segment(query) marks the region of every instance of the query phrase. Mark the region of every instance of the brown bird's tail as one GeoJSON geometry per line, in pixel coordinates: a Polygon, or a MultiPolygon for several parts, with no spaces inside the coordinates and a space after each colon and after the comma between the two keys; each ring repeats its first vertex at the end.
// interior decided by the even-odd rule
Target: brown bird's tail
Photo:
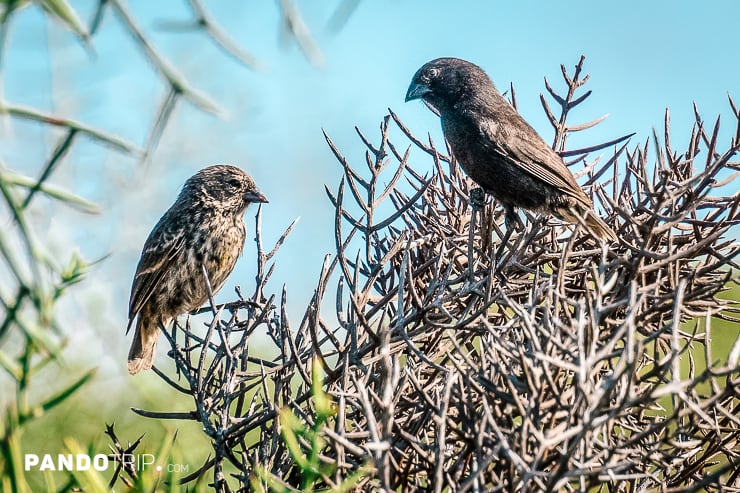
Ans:
{"type": "Polygon", "coordinates": [[[136,324],[136,328],[133,341],[131,345],[128,357],[128,372],[133,375],[143,370],[150,370],[153,364],[159,330],[157,322],[152,323],[148,318],[140,316],[136,324]]]}

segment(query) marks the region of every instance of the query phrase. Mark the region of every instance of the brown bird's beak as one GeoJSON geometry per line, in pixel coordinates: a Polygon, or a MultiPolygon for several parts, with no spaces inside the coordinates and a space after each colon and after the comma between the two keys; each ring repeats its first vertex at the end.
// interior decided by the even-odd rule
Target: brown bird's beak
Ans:
{"type": "Polygon", "coordinates": [[[244,199],[249,202],[265,203],[269,202],[268,198],[261,192],[258,190],[248,192],[244,195],[244,199]]]}
{"type": "Polygon", "coordinates": [[[405,102],[411,101],[411,100],[423,98],[427,94],[431,92],[431,89],[427,86],[416,82],[412,82],[407,91],[405,99],[405,102]]]}

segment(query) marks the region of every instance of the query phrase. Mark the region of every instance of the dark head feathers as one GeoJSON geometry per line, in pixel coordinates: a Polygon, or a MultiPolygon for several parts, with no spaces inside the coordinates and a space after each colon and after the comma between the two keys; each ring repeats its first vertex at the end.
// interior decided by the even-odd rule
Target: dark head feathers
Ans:
{"type": "Polygon", "coordinates": [[[204,168],[186,181],[178,197],[177,202],[198,203],[221,210],[227,210],[235,214],[241,214],[249,203],[263,203],[268,202],[267,198],[259,189],[250,175],[237,167],[225,164],[219,164],[204,168]]]}
{"type": "Polygon", "coordinates": [[[433,60],[423,65],[415,74],[407,91],[405,100],[422,99],[442,113],[451,109],[460,101],[481,98],[489,99],[499,95],[492,81],[482,68],[470,62],[458,58],[446,57],[433,60]]]}

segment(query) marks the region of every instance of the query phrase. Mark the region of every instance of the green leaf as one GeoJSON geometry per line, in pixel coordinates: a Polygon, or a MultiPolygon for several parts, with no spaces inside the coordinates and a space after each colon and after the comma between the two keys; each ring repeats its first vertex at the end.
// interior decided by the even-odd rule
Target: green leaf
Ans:
{"type": "Polygon", "coordinates": [[[10,16],[14,11],[19,10],[29,4],[30,0],[0,0],[0,2],[4,7],[1,18],[2,25],[8,21],[10,16]]]}
{"type": "Polygon", "coordinates": [[[26,421],[34,416],[38,417],[43,415],[47,412],[68,399],[68,398],[92,378],[97,371],[93,369],[88,372],[79,379],[56,395],[48,399],[41,404],[34,407],[24,416],[20,417],[21,422],[26,421]]]}
{"type": "Polygon", "coordinates": [[[282,408],[279,412],[279,419],[281,427],[281,432],[284,441],[289,451],[291,456],[300,469],[306,469],[309,465],[307,458],[303,452],[297,437],[296,433],[305,434],[305,428],[298,418],[287,408],[282,408]]]}
{"type": "Polygon", "coordinates": [[[370,473],[370,470],[364,467],[362,467],[349,476],[343,479],[340,484],[338,484],[336,488],[332,488],[331,492],[340,493],[345,493],[353,490],[356,485],[366,476],[370,473]]]}
{"type": "MultiPolygon", "coordinates": [[[[30,487],[26,481],[23,463],[23,457],[17,431],[18,423],[12,419],[11,413],[8,413],[8,422],[6,425],[6,435],[0,443],[2,446],[2,451],[4,466],[2,475],[4,483],[8,482],[11,488],[3,491],[15,491],[19,493],[30,493],[30,487]]],[[[7,484],[2,485],[7,487],[7,484]]]]}
{"type": "Polygon", "coordinates": [[[0,101],[0,113],[6,113],[12,116],[32,120],[51,125],[75,129],[84,134],[107,145],[109,145],[122,152],[131,153],[137,155],[141,155],[142,151],[138,147],[119,138],[74,120],[58,117],[50,114],[44,113],[38,110],[24,106],[11,104],[4,101],[0,101]]]}
{"type": "Polygon", "coordinates": [[[312,395],[316,409],[317,417],[317,424],[325,422],[327,418],[335,414],[334,406],[330,396],[323,391],[323,382],[324,374],[320,363],[318,359],[314,359],[312,363],[312,395]]]}
{"type": "Polygon", "coordinates": [[[4,353],[5,352],[0,351],[0,366],[6,370],[16,381],[20,381],[22,377],[22,369],[18,363],[4,353]]]}
{"type": "MultiPolygon", "coordinates": [[[[100,213],[100,209],[94,204],[76,195],[55,186],[42,183],[38,190],[49,197],[60,201],[83,212],[91,214],[96,214],[100,213]]],[[[37,186],[37,181],[30,177],[25,176],[6,170],[0,170],[0,180],[8,184],[31,189],[37,186]]]]}
{"type": "Polygon", "coordinates": [[[81,258],[77,252],[74,252],[71,257],[66,267],[65,266],[60,273],[62,285],[61,287],[67,287],[82,281],[89,270],[90,265],[81,258]]]}
{"type": "Polygon", "coordinates": [[[86,44],[89,40],[89,34],[85,26],[82,22],[73,8],[68,4],[66,0],[34,0],[39,5],[46,11],[66,25],[68,29],[77,34],[86,44]]]}
{"type": "MultiPolygon", "coordinates": [[[[50,355],[56,357],[61,353],[62,345],[50,333],[47,326],[43,323],[32,322],[28,323],[19,319],[15,319],[15,324],[29,340],[28,344],[34,345],[34,352],[44,355],[50,355]]],[[[44,322],[42,319],[38,322],[44,322]]]]}
{"type": "MultiPolygon", "coordinates": [[[[107,486],[107,482],[100,472],[91,467],[89,470],[80,470],[72,469],[72,474],[80,485],[81,489],[87,493],[109,493],[111,490],[107,486]]],[[[75,455],[79,454],[88,456],[88,452],[84,450],[82,446],[74,439],[70,437],[67,437],[62,441],[69,452],[75,455]]]]}
{"type": "Polygon", "coordinates": [[[297,491],[281,481],[278,477],[270,473],[264,466],[257,464],[254,469],[254,473],[250,480],[250,484],[254,492],[261,493],[268,493],[268,491],[273,493],[296,493],[297,491]],[[268,490],[263,487],[262,482],[268,483],[268,490]]]}
{"type": "MultiPolygon", "coordinates": [[[[166,461],[169,464],[173,464],[174,460],[172,452],[177,436],[177,431],[167,433],[169,436],[162,441],[162,446],[155,456],[159,462],[152,473],[156,476],[160,475],[162,469],[156,470],[157,466],[163,466],[162,461],[166,461]]],[[[176,468],[162,468],[169,472],[167,472],[167,480],[166,482],[170,484],[169,492],[174,493],[176,492],[175,485],[179,485],[180,474],[176,472],[176,468]]]]}
{"type": "Polygon", "coordinates": [[[95,369],[89,371],[79,379],[61,392],[60,393],[44,402],[41,406],[44,411],[48,411],[57,405],[63,402],[84,385],[95,375],[96,371],[95,369]]]}

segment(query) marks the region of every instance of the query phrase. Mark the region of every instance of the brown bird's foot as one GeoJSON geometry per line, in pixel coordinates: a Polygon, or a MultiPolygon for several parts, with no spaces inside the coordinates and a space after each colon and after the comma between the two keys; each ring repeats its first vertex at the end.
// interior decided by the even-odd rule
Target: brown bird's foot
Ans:
{"type": "Polygon", "coordinates": [[[471,207],[475,212],[475,210],[479,211],[483,209],[485,205],[485,191],[481,187],[477,187],[470,190],[469,199],[471,207]]]}

